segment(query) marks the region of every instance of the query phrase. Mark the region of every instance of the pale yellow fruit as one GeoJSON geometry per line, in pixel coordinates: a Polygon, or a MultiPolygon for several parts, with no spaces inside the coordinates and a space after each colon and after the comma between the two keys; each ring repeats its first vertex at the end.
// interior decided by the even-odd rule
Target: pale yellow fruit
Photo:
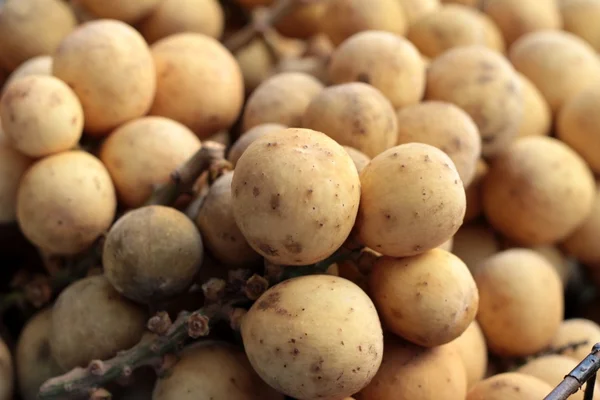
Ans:
{"type": "Polygon", "coordinates": [[[267,383],[280,392],[301,400],[324,399],[340,399],[355,393],[368,384],[379,369],[384,351],[383,334],[377,313],[371,300],[363,290],[355,284],[345,279],[329,275],[313,275],[289,279],[268,289],[249,310],[242,322],[241,332],[245,350],[252,366],[267,383]]]}
{"type": "Polygon", "coordinates": [[[48,55],[39,55],[31,58],[21,64],[9,75],[7,80],[6,80],[4,89],[5,91],[9,84],[20,78],[32,75],[42,75],[47,76],[52,75],[52,56],[48,55]]]}
{"type": "Polygon", "coordinates": [[[474,177],[470,185],[466,189],[467,206],[464,219],[464,223],[472,221],[479,217],[483,213],[481,198],[482,185],[489,168],[487,163],[483,159],[479,159],[477,163],[474,177]]]}
{"type": "Polygon", "coordinates": [[[252,93],[261,83],[272,75],[275,67],[275,58],[266,43],[262,38],[255,38],[253,41],[235,53],[235,58],[241,69],[243,77],[245,92],[248,94],[252,93]]]}
{"type": "Polygon", "coordinates": [[[543,399],[552,391],[553,387],[542,380],[525,374],[513,372],[503,373],[488,378],[481,381],[471,388],[467,395],[466,400],[522,400],[543,399]]]}
{"type": "Polygon", "coordinates": [[[552,114],[549,106],[542,94],[526,76],[519,72],[517,72],[522,87],[523,103],[524,111],[520,126],[518,135],[519,137],[528,136],[544,136],[549,135],[552,125],[552,114]]]}
{"type": "Polygon", "coordinates": [[[560,354],[573,358],[579,363],[589,354],[593,346],[600,341],[600,326],[595,322],[587,319],[578,318],[563,320],[551,341],[550,346],[551,349],[558,349],[571,344],[586,342],[586,343],[574,349],[567,349],[560,354]]]}
{"type": "Polygon", "coordinates": [[[581,262],[588,265],[593,265],[600,264],[600,248],[597,242],[600,232],[600,187],[597,191],[592,212],[580,226],[562,243],[562,248],[581,262]]]}
{"type": "Polygon", "coordinates": [[[600,13],[600,2],[596,0],[561,0],[559,4],[560,8],[560,12],[563,20],[564,30],[568,31],[580,37],[589,43],[596,51],[600,50],[600,41],[599,36],[600,32],[600,28],[597,23],[600,13]]]}
{"type": "Polygon", "coordinates": [[[454,236],[453,253],[462,260],[473,274],[475,273],[483,261],[500,251],[500,243],[494,231],[486,223],[478,222],[462,225],[454,236]]]}
{"type": "Polygon", "coordinates": [[[259,138],[268,133],[273,131],[285,129],[285,125],[274,123],[266,123],[258,125],[243,133],[234,143],[231,147],[228,154],[228,160],[235,166],[237,162],[243,153],[248,147],[252,143],[259,138]]]}
{"type": "Polygon", "coordinates": [[[425,15],[440,8],[440,0],[398,0],[402,6],[407,21],[409,26],[421,18],[425,15]]]}
{"type": "Polygon", "coordinates": [[[484,335],[476,320],[474,320],[465,331],[464,333],[457,338],[452,343],[455,347],[460,355],[465,367],[467,378],[467,387],[470,388],[483,379],[485,375],[488,365],[488,352],[484,335]]]}
{"type": "Polygon", "coordinates": [[[137,0],[133,1],[111,0],[77,0],[77,2],[95,16],[101,18],[114,19],[123,21],[130,24],[138,21],[150,13],[162,0],[137,0]]]}
{"type": "Polygon", "coordinates": [[[356,167],[359,174],[365,166],[371,161],[370,157],[358,150],[352,147],[348,146],[343,146],[346,151],[352,159],[356,167]]]}

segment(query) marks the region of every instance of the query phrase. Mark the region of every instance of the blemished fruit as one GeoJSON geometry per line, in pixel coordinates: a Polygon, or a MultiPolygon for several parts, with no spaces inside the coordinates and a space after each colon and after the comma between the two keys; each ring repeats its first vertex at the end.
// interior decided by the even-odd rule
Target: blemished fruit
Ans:
{"type": "Polygon", "coordinates": [[[322,28],[323,32],[329,37],[336,46],[353,35],[360,32],[376,30],[389,32],[396,35],[403,35],[407,28],[407,23],[403,8],[398,0],[328,0],[326,9],[322,18],[324,22],[322,28]]]}
{"type": "Polygon", "coordinates": [[[425,65],[416,47],[409,41],[402,37],[389,32],[379,31],[367,31],[354,34],[340,44],[332,54],[329,66],[329,73],[332,83],[338,84],[358,81],[369,84],[376,88],[387,97],[395,108],[399,108],[420,102],[425,90],[425,65]]]}
{"type": "Polygon", "coordinates": [[[477,288],[469,269],[458,257],[442,249],[434,249],[418,255],[399,259],[388,257],[379,258],[369,275],[369,292],[377,308],[386,329],[411,342],[426,347],[434,347],[448,343],[460,336],[474,320],[477,313],[479,297],[477,288]]]}
{"type": "Polygon", "coordinates": [[[168,299],[185,291],[192,283],[202,263],[203,251],[202,239],[195,225],[185,214],[171,207],[159,206],[145,206],[127,213],[114,223],[107,235],[103,249],[103,264],[105,276],[118,292],[128,298],[140,303],[148,303],[168,299]]]}
{"type": "Polygon", "coordinates": [[[593,48],[582,39],[570,33],[556,30],[545,30],[527,34],[518,39],[511,47],[509,53],[510,62],[538,88],[548,103],[553,112],[557,112],[565,102],[582,90],[600,82],[600,62],[593,48]]]}
{"type": "Polygon", "coordinates": [[[426,99],[450,102],[460,107],[469,114],[478,127],[482,141],[482,154],[487,157],[493,156],[510,145],[517,136],[523,113],[523,102],[521,85],[516,72],[508,61],[496,52],[481,46],[471,45],[450,49],[432,61],[428,69],[426,99]]]}
{"type": "Polygon", "coordinates": [[[49,350],[49,334],[52,323],[52,308],[47,308],[38,312],[30,318],[20,333],[15,351],[17,379],[19,391],[24,400],[36,400],[40,386],[47,380],[64,372],[57,364],[49,350]]]}
{"type": "Polygon", "coordinates": [[[553,349],[558,349],[566,346],[571,343],[576,343],[587,342],[585,345],[567,349],[560,354],[573,358],[578,362],[582,361],[589,353],[592,346],[600,341],[600,326],[595,322],[587,319],[579,318],[565,319],[560,325],[552,339],[549,347],[553,349]]]}
{"type": "Polygon", "coordinates": [[[66,37],[54,52],[52,69],[53,75],[62,80],[72,88],[81,102],[84,112],[84,128],[86,133],[99,136],[105,135],[118,126],[128,121],[146,114],[150,108],[156,89],[156,71],[148,46],[141,35],[129,25],[116,20],[101,19],[84,23],[66,37]]]}
{"type": "Polygon", "coordinates": [[[475,271],[474,276],[479,293],[479,307],[477,319],[485,335],[489,349],[494,353],[503,356],[528,356],[542,350],[551,344],[552,339],[558,330],[563,317],[564,307],[563,285],[559,275],[549,262],[534,250],[514,248],[500,252],[488,258],[475,271]]]}
{"type": "Polygon", "coordinates": [[[469,186],[476,174],[477,163],[481,154],[481,138],[477,127],[471,117],[460,108],[450,103],[435,101],[426,101],[419,104],[406,107],[398,111],[398,124],[397,144],[416,142],[428,144],[437,147],[447,154],[453,162],[465,187],[469,186]]]}
{"type": "Polygon", "coordinates": [[[96,157],[80,150],[74,150],[49,156],[34,163],[22,176],[17,195],[17,204],[16,213],[19,226],[25,236],[38,247],[53,254],[70,255],[78,253],[89,248],[100,235],[107,231],[113,221],[116,210],[116,200],[115,189],[107,169],[96,157]]]}
{"type": "Polygon", "coordinates": [[[136,119],[125,124],[113,131],[100,147],[99,157],[109,172],[114,183],[120,202],[129,207],[139,207],[146,201],[151,194],[154,187],[168,181],[172,171],[181,165],[201,147],[201,143],[194,133],[181,123],[164,117],[149,116],[136,119]]]}
{"type": "Polygon", "coordinates": [[[16,213],[17,195],[21,178],[26,171],[33,162],[33,160],[19,152],[10,145],[1,127],[0,122],[0,224],[13,223],[16,219],[16,213]]]}
{"type": "Polygon", "coordinates": [[[356,400],[395,400],[401,398],[415,400],[447,400],[464,399],[467,391],[466,382],[466,374],[460,356],[452,345],[447,345],[430,348],[424,348],[399,339],[390,337],[386,339],[384,346],[385,349],[381,366],[369,384],[355,396],[356,400]]]}
{"type": "Polygon", "coordinates": [[[52,76],[43,76],[35,75],[17,79],[4,91],[0,104],[0,116],[2,120],[2,128],[12,146],[29,157],[36,158],[54,154],[74,148],[82,136],[84,121],[83,109],[76,95],[71,88],[62,81],[52,76]]]}
{"type": "Polygon", "coordinates": [[[152,396],[152,400],[169,400],[173,399],[184,400],[208,399],[265,400],[283,400],[284,396],[267,385],[253,370],[243,352],[229,343],[212,341],[204,341],[193,345],[183,351],[174,367],[163,377],[157,380],[152,396]]]}
{"type": "Polygon", "coordinates": [[[8,77],[5,83],[5,90],[10,84],[16,80],[28,76],[33,75],[52,76],[52,57],[48,55],[39,55],[31,58],[19,65],[8,77]]]}
{"type": "Polygon", "coordinates": [[[20,64],[36,56],[51,54],[65,37],[75,29],[76,23],[76,18],[69,6],[64,1],[58,0],[7,0],[0,5],[0,37],[4,38],[0,42],[0,66],[9,71],[16,69],[20,64]]]}
{"type": "Polygon", "coordinates": [[[260,255],[252,249],[239,229],[236,223],[233,211],[231,183],[235,172],[231,171],[218,178],[211,186],[194,221],[201,233],[207,248],[217,260],[227,265],[247,266],[255,264],[261,260],[260,255]]]}
{"type": "Polygon", "coordinates": [[[223,33],[224,25],[224,15],[222,7],[217,0],[159,0],[156,5],[151,11],[137,26],[144,38],[151,44],[170,35],[185,32],[193,32],[203,34],[219,39],[223,33]]]}
{"type": "Polygon", "coordinates": [[[556,139],[544,136],[532,136],[519,138],[493,160],[483,183],[482,200],[485,214],[492,227],[506,236],[524,245],[536,245],[551,244],[564,239],[583,223],[592,211],[595,194],[595,183],[592,173],[581,157],[569,147],[556,139]]]}
{"type": "Polygon", "coordinates": [[[323,84],[313,77],[305,73],[289,72],[275,75],[262,82],[252,93],[247,100],[243,116],[243,130],[247,131],[259,125],[267,123],[275,123],[295,128],[302,128],[302,118],[309,104],[324,88],[323,84]]]}
{"type": "Polygon", "coordinates": [[[233,210],[236,223],[252,248],[271,262],[287,265],[306,265],[323,260],[335,252],[344,242],[350,233],[357,215],[361,184],[354,163],[343,147],[323,133],[307,129],[290,128],[266,134],[252,143],[238,160],[231,185],[233,210]]]}
{"type": "Polygon", "coordinates": [[[391,103],[380,91],[369,85],[359,82],[354,82],[327,87],[321,91],[308,105],[302,119],[302,127],[318,131],[324,133],[342,145],[353,147],[371,157],[375,156],[396,144],[398,126],[395,111],[391,103]]]}
{"type": "Polygon", "coordinates": [[[339,399],[354,394],[369,383],[380,366],[384,347],[382,329],[374,306],[367,294],[355,284],[345,279],[329,275],[313,275],[290,279],[268,289],[249,310],[242,322],[241,332],[245,350],[251,364],[265,382],[280,392],[301,400],[322,399],[339,399]]]}
{"type": "Polygon", "coordinates": [[[531,399],[544,398],[552,391],[553,387],[541,379],[525,374],[514,372],[508,372],[495,375],[479,382],[468,392],[466,399],[471,400],[527,400],[531,399]]]}
{"type": "Polygon", "coordinates": [[[157,81],[156,95],[149,113],[153,115],[167,117],[182,123],[203,139],[224,129],[228,129],[236,120],[241,110],[244,96],[244,87],[242,73],[233,55],[217,40],[204,34],[189,32],[184,32],[168,36],[154,43],[151,48],[152,56],[156,65],[157,81]],[[190,88],[210,88],[210,90],[190,90],[190,88]]]}
{"type": "Polygon", "coordinates": [[[95,359],[105,359],[115,356],[118,351],[125,350],[132,346],[140,340],[145,329],[145,324],[147,316],[144,309],[119,295],[106,278],[101,275],[97,275],[84,278],[70,285],[61,293],[53,307],[49,342],[52,355],[60,367],[67,370],[78,366],[85,367],[91,361],[95,359]]]}
{"type": "Polygon", "coordinates": [[[466,371],[467,381],[467,388],[470,388],[483,379],[488,367],[488,352],[485,338],[481,329],[476,320],[474,320],[463,333],[451,343],[453,344],[460,355],[466,371]]]}
{"type": "Polygon", "coordinates": [[[465,211],[466,202],[465,193],[461,179],[452,161],[444,152],[430,145],[419,143],[409,143],[390,148],[374,158],[360,173],[361,192],[360,205],[356,225],[356,232],[361,242],[371,249],[391,257],[404,257],[418,254],[438,246],[447,241],[460,227],[465,211]]]}
{"type": "Polygon", "coordinates": [[[96,17],[101,18],[120,20],[127,23],[134,23],[150,13],[159,4],[161,0],[137,0],[133,2],[128,1],[124,2],[120,0],[77,0],[79,4],[96,17]]]}

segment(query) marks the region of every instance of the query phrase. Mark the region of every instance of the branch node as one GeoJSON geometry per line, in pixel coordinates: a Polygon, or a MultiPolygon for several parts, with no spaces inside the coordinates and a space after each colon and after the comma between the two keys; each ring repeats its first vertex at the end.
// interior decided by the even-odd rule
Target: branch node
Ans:
{"type": "Polygon", "coordinates": [[[162,336],[166,334],[172,325],[172,322],[169,315],[166,311],[161,311],[149,319],[147,326],[150,331],[159,335],[162,336]]]}
{"type": "Polygon", "coordinates": [[[246,281],[243,290],[245,295],[251,300],[256,300],[267,290],[269,286],[269,282],[264,277],[254,274],[246,281]]]}
{"type": "Polygon", "coordinates": [[[189,316],[188,321],[188,334],[191,338],[196,339],[200,337],[207,336],[210,330],[209,327],[209,318],[205,315],[198,312],[194,312],[189,316]]]}

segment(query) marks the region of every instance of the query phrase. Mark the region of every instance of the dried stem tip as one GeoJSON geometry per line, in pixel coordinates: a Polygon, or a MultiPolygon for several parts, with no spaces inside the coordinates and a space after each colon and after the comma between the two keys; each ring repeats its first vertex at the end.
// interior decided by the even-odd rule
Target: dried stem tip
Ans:
{"type": "Polygon", "coordinates": [[[245,295],[251,300],[256,300],[268,289],[269,285],[268,280],[261,276],[255,274],[249,278],[246,282],[243,289],[245,295]]]}
{"type": "Polygon", "coordinates": [[[196,339],[203,336],[207,336],[210,330],[209,327],[209,317],[198,312],[194,312],[189,316],[188,323],[188,334],[191,338],[196,339]]]}
{"type": "Polygon", "coordinates": [[[172,325],[172,322],[169,315],[166,311],[160,311],[149,320],[147,326],[150,331],[159,335],[162,336],[166,334],[172,325]]]}

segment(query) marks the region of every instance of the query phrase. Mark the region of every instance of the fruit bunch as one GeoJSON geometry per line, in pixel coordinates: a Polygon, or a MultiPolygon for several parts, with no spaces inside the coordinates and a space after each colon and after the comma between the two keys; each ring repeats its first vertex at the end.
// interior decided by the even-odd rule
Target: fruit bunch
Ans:
{"type": "Polygon", "coordinates": [[[0,3],[0,196],[0,248],[5,282],[0,295],[0,399],[62,399],[417,400],[543,399],[600,341],[600,306],[595,293],[600,281],[600,115],[599,0],[70,0],[5,0],[0,3]]]}

